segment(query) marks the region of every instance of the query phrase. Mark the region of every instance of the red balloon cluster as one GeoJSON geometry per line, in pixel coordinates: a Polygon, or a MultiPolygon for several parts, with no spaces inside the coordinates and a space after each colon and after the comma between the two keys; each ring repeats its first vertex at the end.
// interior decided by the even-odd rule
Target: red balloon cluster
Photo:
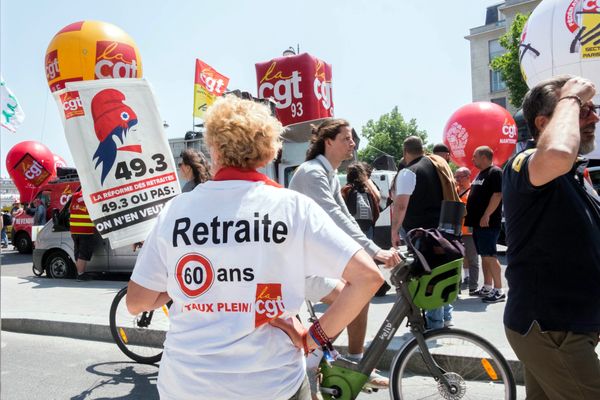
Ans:
{"type": "Polygon", "coordinates": [[[443,142],[448,146],[452,160],[458,165],[466,167],[473,171],[477,171],[472,162],[472,156],[475,149],[480,146],[488,146],[494,151],[493,164],[497,166],[502,166],[514,152],[518,137],[516,124],[510,113],[505,108],[490,102],[475,102],[459,108],[450,118],[446,124],[443,135],[443,142]]]}
{"type": "Polygon", "coordinates": [[[16,144],[8,153],[6,159],[6,168],[11,178],[20,192],[20,202],[30,202],[38,191],[40,186],[52,179],[56,177],[56,166],[67,166],[63,158],[57,155],[53,154],[51,150],[40,142],[32,141],[26,141],[16,144]]]}

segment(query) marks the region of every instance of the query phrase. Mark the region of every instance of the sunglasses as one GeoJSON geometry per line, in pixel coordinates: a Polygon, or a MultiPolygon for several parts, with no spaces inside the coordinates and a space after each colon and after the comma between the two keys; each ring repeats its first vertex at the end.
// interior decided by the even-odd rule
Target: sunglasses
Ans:
{"type": "Polygon", "coordinates": [[[591,114],[593,111],[596,115],[600,115],[600,105],[585,105],[581,107],[580,112],[580,119],[584,119],[588,118],[591,114]]]}

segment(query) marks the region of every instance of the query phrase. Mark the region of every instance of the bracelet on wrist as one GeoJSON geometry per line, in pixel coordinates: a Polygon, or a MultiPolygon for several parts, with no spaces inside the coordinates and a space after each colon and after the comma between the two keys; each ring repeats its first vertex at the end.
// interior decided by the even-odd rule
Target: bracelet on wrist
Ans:
{"type": "Polygon", "coordinates": [[[572,99],[576,101],[579,105],[580,109],[581,108],[583,107],[583,103],[580,97],[576,95],[570,95],[562,97],[558,100],[559,102],[566,99],[572,99]]]}
{"type": "Polygon", "coordinates": [[[309,327],[308,333],[318,346],[324,349],[333,349],[333,347],[330,338],[326,334],[322,328],[318,320],[317,320],[309,327]]]}

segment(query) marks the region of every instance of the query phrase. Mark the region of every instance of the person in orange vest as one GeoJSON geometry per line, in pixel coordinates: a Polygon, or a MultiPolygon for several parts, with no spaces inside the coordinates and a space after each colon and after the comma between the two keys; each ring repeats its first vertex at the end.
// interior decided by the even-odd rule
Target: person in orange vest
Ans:
{"type": "Polygon", "coordinates": [[[74,243],[74,254],[76,262],[77,276],[77,281],[86,281],[91,279],[90,275],[85,273],[85,269],[88,261],[90,261],[93,253],[95,242],[95,230],[94,225],[90,218],[87,207],[84,201],[81,191],[77,191],[72,196],[69,210],[70,212],[70,219],[69,217],[71,235],[74,243]]]}
{"type": "MultiPolygon", "coordinates": [[[[463,273],[464,279],[460,289],[468,287],[470,293],[477,291],[479,274],[479,259],[473,239],[472,234],[472,228],[465,226],[463,220],[462,234],[462,238],[465,248],[465,255],[463,263],[463,273]]],[[[455,172],[454,176],[456,181],[458,194],[462,202],[466,204],[471,187],[471,171],[465,167],[460,167],[455,172]]]]}

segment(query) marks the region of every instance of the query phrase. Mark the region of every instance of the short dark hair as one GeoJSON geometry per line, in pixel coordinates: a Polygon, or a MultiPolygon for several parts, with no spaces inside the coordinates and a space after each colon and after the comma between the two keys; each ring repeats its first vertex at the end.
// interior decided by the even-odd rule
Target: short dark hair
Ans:
{"type": "Polygon", "coordinates": [[[404,152],[405,152],[412,155],[422,155],[423,153],[423,144],[422,139],[416,136],[409,136],[404,140],[403,144],[403,148],[404,152]]]}
{"type": "Polygon", "coordinates": [[[490,160],[494,159],[493,158],[493,150],[488,146],[480,146],[475,149],[474,153],[480,155],[484,156],[490,160]]]}
{"type": "Polygon", "coordinates": [[[535,118],[538,116],[545,116],[550,117],[553,113],[559,99],[561,89],[569,79],[574,77],[570,75],[560,75],[540,82],[526,93],[523,100],[523,115],[526,121],[530,133],[536,141],[540,133],[535,124],[535,118]]]}
{"type": "Polygon", "coordinates": [[[306,161],[311,160],[325,153],[325,139],[334,139],[340,133],[342,128],[350,126],[349,122],[343,119],[337,119],[329,118],[320,123],[318,126],[312,126],[312,134],[309,147],[307,151],[306,161]]]}
{"type": "Polygon", "coordinates": [[[441,143],[435,144],[432,150],[433,154],[438,153],[448,153],[450,152],[448,148],[445,144],[441,143]]]}

